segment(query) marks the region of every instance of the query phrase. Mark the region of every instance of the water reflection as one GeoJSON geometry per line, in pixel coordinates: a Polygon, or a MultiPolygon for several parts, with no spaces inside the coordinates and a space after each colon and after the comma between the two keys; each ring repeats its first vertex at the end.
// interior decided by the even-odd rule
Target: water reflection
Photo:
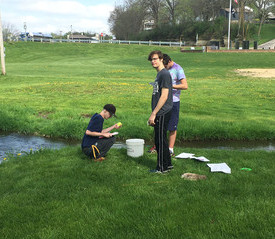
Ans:
{"type": "Polygon", "coordinates": [[[33,136],[21,135],[13,133],[14,134],[4,135],[0,135],[0,162],[2,161],[10,155],[14,155],[30,153],[28,152],[32,151],[36,151],[42,149],[59,149],[62,147],[68,146],[70,144],[65,142],[61,141],[52,140],[44,137],[33,136]]]}

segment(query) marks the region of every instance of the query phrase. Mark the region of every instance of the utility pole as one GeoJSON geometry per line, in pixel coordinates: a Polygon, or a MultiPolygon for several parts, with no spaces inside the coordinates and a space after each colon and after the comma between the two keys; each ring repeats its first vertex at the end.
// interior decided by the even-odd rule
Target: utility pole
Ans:
{"type": "Polygon", "coordinates": [[[27,27],[26,22],[24,22],[24,26],[25,34],[25,41],[27,41],[27,37],[26,33],[27,27]]]}
{"type": "Polygon", "coordinates": [[[231,19],[232,11],[231,13],[232,4],[232,0],[230,0],[229,9],[229,13],[228,11],[229,15],[228,30],[228,51],[230,48],[230,31],[231,19]]]}
{"type": "Polygon", "coordinates": [[[0,43],[1,53],[0,51],[1,57],[1,62],[2,74],[5,75],[6,75],[5,64],[4,48],[3,39],[2,26],[1,15],[1,11],[0,14],[0,43]]]}

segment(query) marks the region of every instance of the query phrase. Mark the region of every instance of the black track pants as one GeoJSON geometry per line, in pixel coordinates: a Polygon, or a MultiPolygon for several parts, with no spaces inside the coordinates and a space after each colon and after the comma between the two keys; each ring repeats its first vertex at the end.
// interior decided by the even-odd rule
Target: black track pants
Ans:
{"type": "Polygon", "coordinates": [[[168,170],[168,166],[172,166],[171,161],[171,159],[167,137],[168,124],[171,116],[171,111],[161,116],[156,116],[154,129],[155,137],[155,142],[157,153],[157,165],[156,169],[162,171],[168,170]]]}

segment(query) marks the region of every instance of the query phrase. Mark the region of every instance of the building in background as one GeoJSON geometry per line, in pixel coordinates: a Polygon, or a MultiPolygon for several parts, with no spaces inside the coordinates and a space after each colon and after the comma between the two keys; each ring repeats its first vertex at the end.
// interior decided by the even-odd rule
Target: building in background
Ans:
{"type": "MultiPolygon", "coordinates": [[[[239,16],[240,12],[239,8],[232,8],[231,11],[232,15],[231,17],[231,21],[237,21],[239,20],[239,16]]],[[[249,8],[246,8],[245,11],[244,15],[245,21],[251,21],[253,18],[253,10],[249,8]]],[[[223,8],[221,9],[220,10],[220,16],[224,16],[227,20],[229,17],[229,8],[223,8]]]]}
{"type": "Polygon", "coordinates": [[[148,18],[148,19],[143,20],[143,29],[144,31],[151,30],[155,28],[155,21],[152,19],[148,18]]]}
{"type": "Polygon", "coordinates": [[[44,39],[48,39],[48,40],[53,38],[51,34],[46,34],[39,32],[23,32],[19,35],[19,39],[22,40],[29,40],[40,41],[41,39],[46,40],[44,39]]]}

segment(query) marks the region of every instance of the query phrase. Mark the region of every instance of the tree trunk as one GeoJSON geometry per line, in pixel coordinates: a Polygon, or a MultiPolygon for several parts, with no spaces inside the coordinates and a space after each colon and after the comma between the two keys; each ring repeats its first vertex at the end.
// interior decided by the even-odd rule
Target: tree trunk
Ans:
{"type": "Polygon", "coordinates": [[[261,33],[261,29],[264,21],[265,20],[264,17],[262,17],[260,23],[258,31],[258,37],[259,37],[261,33]]]}
{"type": "Polygon", "coordinates": [[[239,0],[239,23],[238,34],[239,38],[242,38],[239,40],[245,40],[246,36],[245,35],[245,5],[246,1],[244,0],[239,0]]]}

